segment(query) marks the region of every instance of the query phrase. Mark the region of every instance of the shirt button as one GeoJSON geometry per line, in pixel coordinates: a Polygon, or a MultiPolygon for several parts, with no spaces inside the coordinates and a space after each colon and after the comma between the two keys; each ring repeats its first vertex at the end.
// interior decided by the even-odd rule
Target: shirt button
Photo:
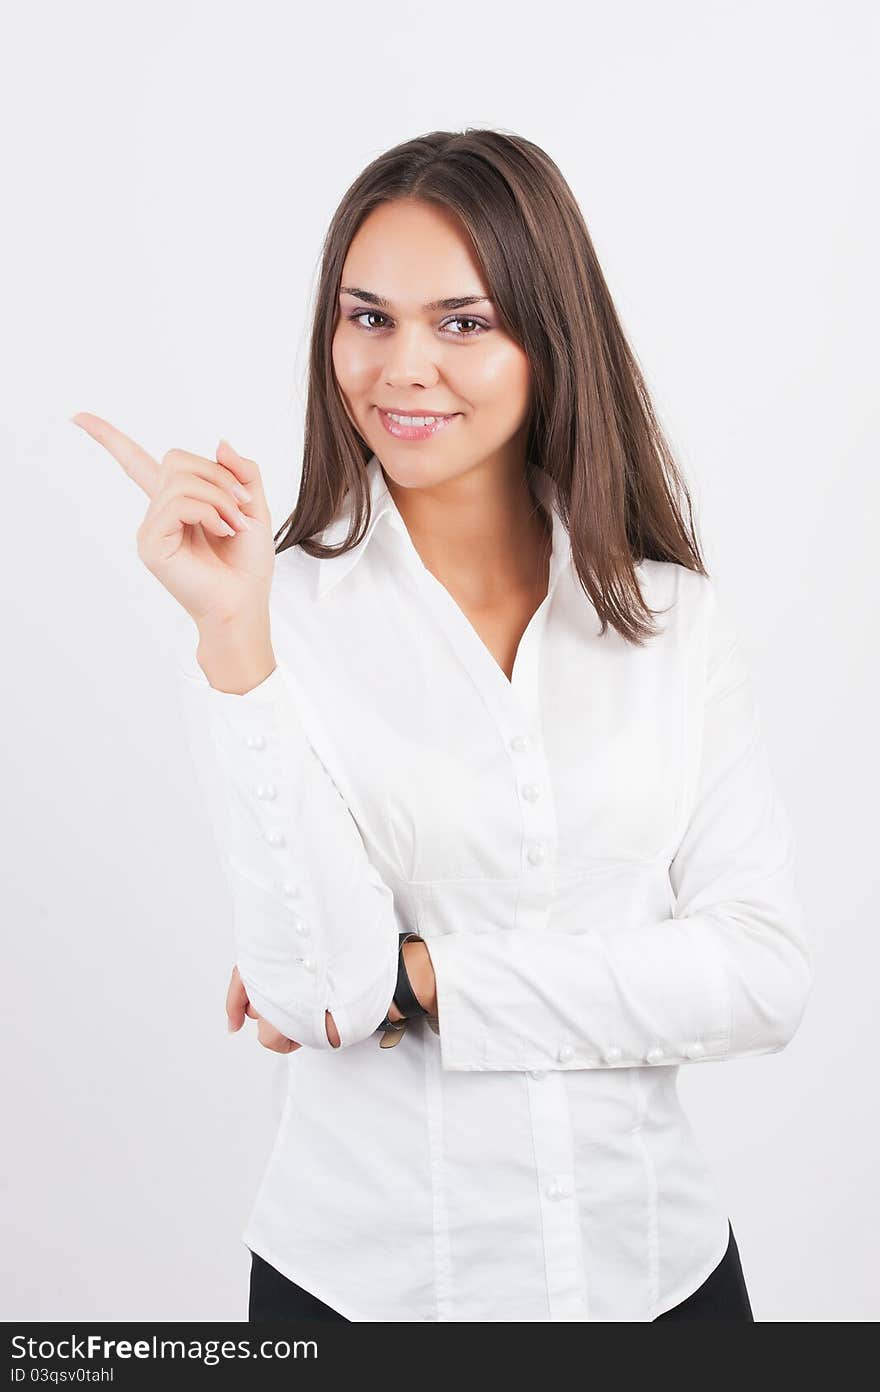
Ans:
{"type": "Polygon", "coordinates": [[[294,921],[294,931],[298,936],[306,938],[310,935],[310,930],[308,924],[301,918],[297,917],[294,921]]]}
{"type": "Polygon", "coordinates": [[[612,1045],[605,1049],[602,1056],[605,1061],[610,1064],[619,1061],[622,1055],[621,1049],[617,1046],[612,1045]]]}
{"type": "Polygon", "coordinates": [[[546,1076],[545,1071],[539,1070],[531,1070],[530,1075],[533,1079],[538,1080],[543,1080],[546,1076]]]}
{"type": "Polygon", "coordinates": [[[523,785],[521,790],[523,798],[530,802],[534,802],[541,796],[541,786],[535,783],[528,783],[523,785]]]}
{"type": "Polygon", "coordinates": [[[572,1046],[568,1044],[563,1044],[558,1051],[558,1057],[559,1061],[564,1062],[570,1061],[574,1054],[574,1050],[572,1046]]]}
{"type": "Polygon", "coordinates": [[[686,1056],[692,1059],[696,1059],[702,1056],[705,1052],[703,1044],[699,1041],[692,1041],[686,1046],[685,1050],[686,1056]]]}
{"type": "Polygon", "coordinates": [[[256,750],[264,749],[266,743],[266,739],[264,735],[260,733],[247,735],[245,742],[248,748],[256,750]]]}
{"type": "Polygon", "coordinates": [[[552,1182],[547,1186],[545,1192],[548,1198],[554,1200],[558,1200],[568,1196],[570,1192],[570,1188],[567,1181],[561,1179],[552,1182]]]}
{"type": "Polygon", "coordinates": [[[527,857],[530,863],[534,865],[539,865],[543,863],[546,857],[546,847],[541,842],[535,842],[529,848],[527,852],[527,857]]]}
{"type": "Polygon", "coordinates": [[[312,973],[316,972],[316,960],[310,957],[306,957],[302,959],[302,965],[305,970],[312,973]]]}
{"type": "Polygon", "coordinates": [[[658,1046],[655,1046],[650,1049],[645,1056],[647,1063],[652,1064],[658,1063],[664,1058],[664,1050],[658,1046]]]}
{"type": "Polygon", "coordinates": [[[294,899],[299,897],[299,887],[291,882],[283,882],[281,886],[281,892],[285,898],[294,899]]]}
{"type": "Polygon", "coordinates": [[[265,833],[265,840],[271,845],[275,847],[282,847],[285,843],[285,837],[280,831],[274,828],[270,828],[265,833]]]}
{"type": "Polygon", "coordinates": [[[258,786],[256,790],[256,796],[261,799],[266,800],[272,800],[276,798],[277,794],[277,787],[273,784],[264,784],[258,786]]]}
{"type": "Polygon", "coordinates": [[[511,748],[517,752],[523,752],[528,749],[530,741],[527,735],[520,734],[513,737],[510,742],[511,748]]]}

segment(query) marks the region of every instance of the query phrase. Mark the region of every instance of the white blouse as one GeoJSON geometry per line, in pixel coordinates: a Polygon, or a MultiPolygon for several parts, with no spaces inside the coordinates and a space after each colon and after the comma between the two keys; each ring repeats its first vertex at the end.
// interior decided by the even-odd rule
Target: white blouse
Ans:
{"type": "MultiPolygon", "coordinates": [[[[179,659],[184,715],[228,879],[238,968],[255,1010],[303,1047],[282,1058],[290,1073],[280,1129],[242,1239],[275,1268],[353,1321],[650,1321],[697,1289],[726,1252],[729,1216],[677,1095],[679,1067],[780,1052],[798,1029],[812,985],[812,957],[793,880],[794,836],[768,766],[750,674],[712,582],[673,562],[642,561],[636,573],[664,631],[640,650],[600,623],[577,578],[550,475],[540,470],[534,487],[553,521],[549,592],[523,632],[510,682],[446,587],[422,564],[374,454],[367,465],[373,512],[365,539],[341,558],[315,559],[294,546],[277,555],[269,610],[276,669],[244,696],[212,689],[189,646],[179,659]],[[437,1024],[418,1016],[394,1048],[377,1047],[396,980],[398,933],[406,927],[426,938],[437,979],[437,1024]],[[329,1008],[342,1042],[333,1049],[325,1032],[329,1008]]],[[[337,545],[349,526],[339,515],[321,537],[337,545]]]]}

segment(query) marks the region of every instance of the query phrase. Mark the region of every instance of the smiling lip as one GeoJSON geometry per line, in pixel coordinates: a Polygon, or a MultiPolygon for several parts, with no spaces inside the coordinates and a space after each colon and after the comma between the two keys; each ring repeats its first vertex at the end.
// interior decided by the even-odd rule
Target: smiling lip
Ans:
{"type": "Polygon", "coordinates": [[[433,424],[419,427],[406,425],[392,419],[385,408],[376,406],[383,424],[388,433],[397,439],[407,441],[427,440],[446,428],[450,422],[457,418],[461,413],[440,414],[422,410],[417,412],[399,412],[394,414],[429,415],[435,415],[433,424]]]}
{"type": "Polygon", "coordinates": [[[379,410],[397,415],[410,416],[421,416],[446,417],[459,413],[453,413],[443,412],[425,409],[411,409],[407,410],[403,408],[391,407],[385,408],[378,405],[379,410]]]}

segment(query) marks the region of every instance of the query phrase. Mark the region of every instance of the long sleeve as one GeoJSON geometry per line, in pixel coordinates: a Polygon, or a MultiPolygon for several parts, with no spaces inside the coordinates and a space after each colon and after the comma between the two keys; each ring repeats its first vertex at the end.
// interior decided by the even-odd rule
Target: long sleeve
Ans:
{"type": "Polygon", "coordinates": [[[395,989],[399,927],[392,892],[369,858],[357,824],[308,735],[317,714],[309,709],[295,675],[276,653],[277,666],[263,682],[242,696],[213,689],[194,657],[182,646],[176,655],[180,695],[191,751],[231,896],[237,966],[254,1008],[285,1035],[311,1047],[329,1049],[324,1012],[330,1009],[343,1047],[367,1038],[383,1018],[395,989]]]}
{"type": "Polygon", "coordinates": [[[695,727],[689,733],[699,752],[687,825],[668,868],[675,903],[671,918],[631,926],[610,921],[590,922],[589,904],[584,905],[584,929],[569,933],[498,927],[432,939],[443,1068],[455,1070],[507,1070],[578,1069],[714,1061],[779,1052],[798,1029],[812,985],[812,963],[793,875],[794,831],[775,789],[764,746],[753,683],[734,630],[718,610],[714,589],[709,590],[706,640],[695,648],[703,677],[695,727]]]}

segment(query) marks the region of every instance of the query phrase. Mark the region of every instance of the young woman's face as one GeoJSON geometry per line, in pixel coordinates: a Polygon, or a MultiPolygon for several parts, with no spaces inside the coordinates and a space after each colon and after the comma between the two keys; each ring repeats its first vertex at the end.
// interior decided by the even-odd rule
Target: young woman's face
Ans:
{"type": "Polygon", "coordinates": [[[431,486],[488,460],[512,467],[522,463],[532,375],[526,354],[502,329],[468,237],[453,214],[431,203],[407,199],[379,205],[364,221],[353,240],[344,263],[332,355],[335,373],[349,417],[388,473],[403,486],[431,486]],[[447,423],[425,428],[396,423],[382,414],[386,410],[413,416],[452,415],[447,423]],[[470,303],[431,308],[429,302],[466,299],[470,303]]]}

